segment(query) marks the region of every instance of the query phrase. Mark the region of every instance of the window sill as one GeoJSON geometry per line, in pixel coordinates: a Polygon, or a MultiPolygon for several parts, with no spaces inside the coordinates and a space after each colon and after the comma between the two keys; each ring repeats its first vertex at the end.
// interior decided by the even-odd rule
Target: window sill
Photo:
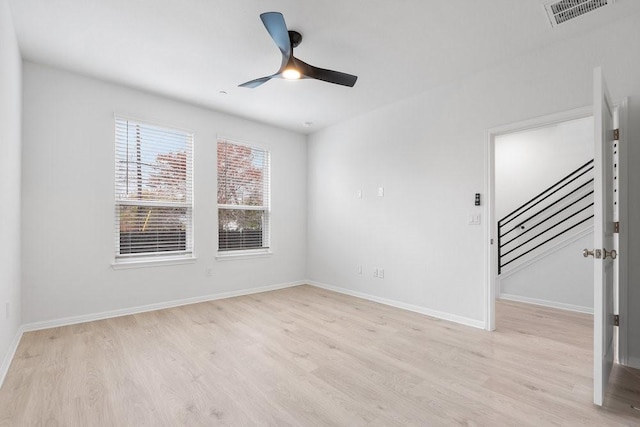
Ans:
{"type": "Polygon", "coordinates": [[[197,259],[196,257],[189,255],[190,256],[162,257],[151,257],[139,259],[117,259],[110,265],[114,270],[127,269],[162,266],[177,265],[195,263],[197,259]]]}
{"type": "Polygon", "coordinates": [[[242,250],[228,251],[218,252],[216,256],[216,260],[221,261],[235,260],[250,259],[257,258],[268,257],[272,255],[271,249],[256,249],[254,250],[242,250]]]}

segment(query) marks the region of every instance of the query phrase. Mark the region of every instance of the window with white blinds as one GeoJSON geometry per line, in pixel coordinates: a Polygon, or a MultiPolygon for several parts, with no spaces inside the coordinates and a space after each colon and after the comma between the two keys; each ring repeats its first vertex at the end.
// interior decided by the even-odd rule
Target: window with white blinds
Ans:
{"type": "Polygon", "coordinates": [[[193,192],[193,134],[184,131],[166,128],[116,117],[115,122],[115,224],[116,260],[133,260],[141,258],[182,255],[186,256],[192,254],[193,242],[192,228],[193,192]]]}
{"type": "Polygon", "coordinates": [[[218,140],[217,151],[217,176],[218,226],[219,234],[218,251],[223,252],[252,250],[269,248],[270,200],[270,159],[269,152],[263,149],[225,140],[218,140]]]}

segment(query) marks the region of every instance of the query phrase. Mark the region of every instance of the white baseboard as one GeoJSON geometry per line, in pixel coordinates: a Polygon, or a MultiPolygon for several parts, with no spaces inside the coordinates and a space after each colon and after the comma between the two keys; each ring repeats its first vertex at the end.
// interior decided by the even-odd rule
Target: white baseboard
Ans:
{"type": "Polygon", "coordinates": [[[324,289],[348,295],[380,303],[386,305],[414,312],[426,315],[432,317],[481,329],[485,328],[484,320],[478,320],[443,312],[438,311],[398,301],[359,292],[335,286],[325,284],[313,281],[307,281],[306,283],[313,286],[324,289]]]}
{"type": "Polygon", "coordinates": [[[16,353],[17,349],[22,337],[24,330],[22,326],[17,330],[13,340],[0,366],[0,388],[1,388],[12,361],[16,353]]]}
{"type": "Polygon", "coordinates": [[[639,369],[640,369],[640,358],[634,357],[628,357],[627,362],[627,366],[632,368],[639,369]]]}
{"type": "Polygon", "coordinates": [[[307,283],[304,281],[298,281],[286,283],[259,287],[188,298],[152,304],[83,315],[30,323],[22,326],[22,330],[26,332],[76,324],[134,314],[204,302],[246,295],[298,286],[307,283]]]}
{"type": "Polygon", "coordinates": [[[586,307],[563,303],[551,301],[508,294],[502,294],[502,293],[497,296],[498,299],[510,300],[511,301],[527,303],[552,308],[560,309],[577,312],[589,314],[593,314],[593,307],[586,307]]]}

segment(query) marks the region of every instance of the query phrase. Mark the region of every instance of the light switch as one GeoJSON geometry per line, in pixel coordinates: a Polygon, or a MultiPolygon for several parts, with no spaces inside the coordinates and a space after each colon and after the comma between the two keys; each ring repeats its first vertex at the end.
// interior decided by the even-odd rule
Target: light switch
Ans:
{"type": "Polygon", "coordinates": [[[379,187],[378,189],[378,193],[377,193],[379,197],[384,197],[384,187],[379,187]]]}
{"type": "Polygon", "coordinates": [[[468,218],[468,224],[471,225],[480,225],[481,223],[481,214],[470,214],[468,218]]]}
{"type": "Polygon", "coordinates": [[[362,197],[362,191],[360,188],[358,191],[357,189],[356,196],[359,199],[363,198],[362,197]]]}

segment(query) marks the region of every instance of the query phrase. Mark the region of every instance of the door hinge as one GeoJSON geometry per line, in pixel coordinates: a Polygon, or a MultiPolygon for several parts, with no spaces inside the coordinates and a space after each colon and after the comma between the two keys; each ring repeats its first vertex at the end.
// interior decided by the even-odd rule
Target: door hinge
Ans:
{"type": "Polygon", "coordinates": [[[620,223],[619,222],[615,222],[613,223],[614,229],[614,233],[619,233],[620,225],[620,223]]]}
{"type": "Polygon", "coordinates": [[[620,322],[619,315],[615,314],[614,316],[613,314],[613,320],[614,326],[620,326],[620,322]]]}
{"type": "Polygon", "coordinates": [[[619,140],[619,135],[620,137],[619,130],[620,129],[614,129],[613,132],[613,139],[615,140],[619,140]]]}

